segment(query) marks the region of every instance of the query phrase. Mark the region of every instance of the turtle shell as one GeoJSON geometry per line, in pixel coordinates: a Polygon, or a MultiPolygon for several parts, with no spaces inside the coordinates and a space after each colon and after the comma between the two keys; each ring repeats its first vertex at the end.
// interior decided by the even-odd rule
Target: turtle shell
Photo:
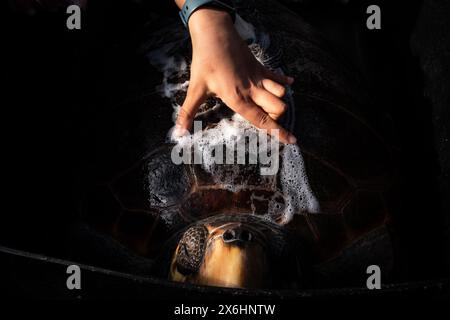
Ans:
{"type": "MultiPolygon", "coordinates": [[[[147,35],[140,56],[149,56],[150,62],[138,83],[129,83],[123,88],[134,88],[112,93],[118,102],[102,114],[99,138],[98,177],[100,186],[91,191],[85,216],[86,220],[100,229],[112,235],[138,253],[150,257],[156,257],[168,238],[186,225],[211,215],[244,213],[265,216],[274,202],[282,210],[286,203],[285,196],[280,188],[279,175],[261,177],[258,165],[223,165],[222,174],[234,171],[226,184],[199,165],[175,165],[171,159],[171,151],[174,145],[167,140],[168,131],[173,125],[173,105],[182,103],[189,74],[189,58],[191,50],[187,33],[177,21],[147,35]],[[155,52],[162,52],[171,59],[170,65],[163,68],[155,52]]],[[[296,234],[308,245],[317,263],[337,256],[347,247],[371,232],[384,226],[390,217],[386,202],[393,176],[393,161],[387,136],[384,132],[390,123],[372,103],[370,95],[358,73],[340,59],[315,30],[298,16],[277,3],[265,1],[236,1],[237,13],[254,26],[253,43],[264,47],[263,57],[259,57],[269,68],[282,70],[296,79],[287,98],[289,109],[281,123],[297,137],[310,187],[320,205],[318,213],[303,210],[284,223],[284,227],[296,234]]],[[[230,110],[218,100],[210,99],[197,115],[205,124],[215,124],[220,119],[230,115],[230,110]]],[[[273,220],[282,223],[276,215],[273,220]]]]}

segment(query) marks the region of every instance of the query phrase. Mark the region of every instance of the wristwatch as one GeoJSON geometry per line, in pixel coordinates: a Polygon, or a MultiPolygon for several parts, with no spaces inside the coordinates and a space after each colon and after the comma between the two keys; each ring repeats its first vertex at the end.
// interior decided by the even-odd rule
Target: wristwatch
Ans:
{"type": "Polygon", "coordinates": [[[186,27],[188,27],[188,22],[191,15],[198,9],[202,7],[212,7],[224,10],[230,14],[234,23],[235,17],[235,10],[229,0],[186,0],[180,12],[179,12],[181,19],[186,27]]]}

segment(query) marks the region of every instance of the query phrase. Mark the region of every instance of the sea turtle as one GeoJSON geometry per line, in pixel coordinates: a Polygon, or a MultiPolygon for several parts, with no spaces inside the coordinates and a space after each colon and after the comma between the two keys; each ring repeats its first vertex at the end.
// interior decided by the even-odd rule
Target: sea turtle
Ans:
{"type": "MultiPolygon", "coordinates": [[[[141,53],[149,58],[150,66],[139,93],[135,83],[131,94],[113,96],[121,101],[102,115],[99,150],[102,187],[92,192],[84,218],[99,230],[111,235],[135,253],[155,260],[153,272],[172,280],[211,285],[245,287],[299,287],[311,284],[305,274],[314,274],[316,286],[344,278],[351,283],[354,270],[364,276],[366,262],[390,267],[392,247],[385,227],[390,217],[387,201],[394,174],[393,158],[386,130],[390,123],[375,107],[357,72],[343,62],[321,36],[298,16],[275,2],[264,1],[236,1],[241,34],[260,61],[278,72],[285,72],[297,79],[285,97],[289,107],[281,122],[298,137],[298,146],[286,145],[280,147],[280,170],[274,175],[261,175],[261,164],[248,165],[229,164],[207,167],[203,164],[175,164],[171,155],[175,145],[167,136],[173,124],[173,110],[183,101],[188,83],[190,47],[186,31],[179,22],[169,23],[147,37],[141,53]]],[[[203,133],[223,134],[229,126],[242,125],[249,130],[254,130],[218,100],[211,97],[199,112],[197,119],[203,119],[203,133]]]]}

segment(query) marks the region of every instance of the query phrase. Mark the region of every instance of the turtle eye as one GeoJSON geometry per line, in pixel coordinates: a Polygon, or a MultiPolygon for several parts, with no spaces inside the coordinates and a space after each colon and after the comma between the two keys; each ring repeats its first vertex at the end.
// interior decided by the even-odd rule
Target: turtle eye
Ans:
{"type": "Polygon", "coordinates": [[[184,275],[188,275],[197,272],[199,269],[203,259],[206,241],[208,234],[207,229],[203,226],[195,226],[188,229],[183,235],[179,243],[179,247],[176,260],[176,265],[179,272],[184,275]]]}

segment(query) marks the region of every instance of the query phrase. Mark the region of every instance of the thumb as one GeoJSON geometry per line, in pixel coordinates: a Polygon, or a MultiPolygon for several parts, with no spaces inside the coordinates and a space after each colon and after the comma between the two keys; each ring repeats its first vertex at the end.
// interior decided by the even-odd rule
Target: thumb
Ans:
{"type": "Polygon", "coordinates": [[[175,136],[181,136],[187,134],[192,125],[193,120],[196,114],[199,107],[207,98],[206,94],[206,90],[202,90],[201,86],[195,86],[191,85],[193,86],[189,86],[186,97],[182,106],[180,109],[177,117],[175,130],[174,132],[175,136]]]}

